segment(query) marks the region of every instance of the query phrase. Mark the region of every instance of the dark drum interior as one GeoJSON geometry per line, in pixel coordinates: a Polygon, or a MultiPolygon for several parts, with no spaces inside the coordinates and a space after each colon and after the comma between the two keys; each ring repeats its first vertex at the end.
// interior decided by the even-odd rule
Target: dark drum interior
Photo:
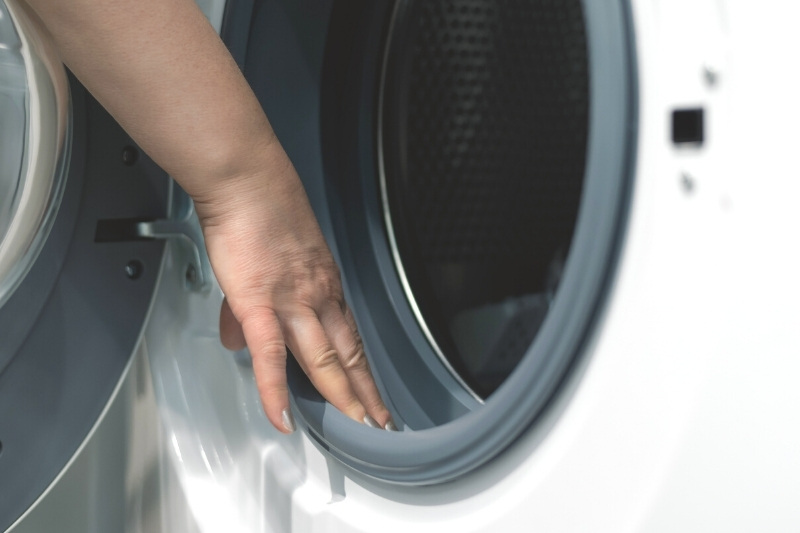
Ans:
{"type": "Polygon", "coordinates": [[[579,207],[585,166],[589,107],[588,61],[582,8],[580,1],[450,0],[445,2],[405,1],[397,7],[390,30],[381,99],[382,185],[388,232],[396,245],[396,265],[406,279],[408,296],[418,307],[417,317],[432,344],[477,395],[486,398],[504,381],[531,345],[552,301],[567,257],[579,207]]]}

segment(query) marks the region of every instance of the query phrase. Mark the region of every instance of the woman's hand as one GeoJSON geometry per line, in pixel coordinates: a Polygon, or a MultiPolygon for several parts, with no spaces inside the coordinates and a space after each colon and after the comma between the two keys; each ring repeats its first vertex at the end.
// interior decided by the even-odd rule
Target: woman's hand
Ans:
{"type": "Polygon", "coordinates": [[[193,0],[26,0],[53,38],[65,63],[150,157],[164,169],[195,199],[213,268],[226,295],[220,320],[222,342],[232,350],[249,346],[259,392],[269,420],[285,433],[293,429],[285,371],[287,345],[323,396],[352,419],[391,428],[390,417],[373,381],[353,317],[344,301],[338,270],[317,224],[297,174],[277,140],[259,104],[231,56],[193,0]]]}
{"type": "Polygon", "coordinates": [[[287,346],[320,393],[343,413],[357,421],[390,429],[395,428],[373,380],[353,316],[344,299],[338,268],[325,242],[296,172],[278,142],[266,146],[263,166],[252,174],[226,179],[196,202],[213,268],[226,297],[220,313],[220,333],[223,344],[234,351],[249,346],[257,384],[265,412],[272,423],[283,432],[293,431],[294,425],[289,406],[286,372],[287,346]]]}

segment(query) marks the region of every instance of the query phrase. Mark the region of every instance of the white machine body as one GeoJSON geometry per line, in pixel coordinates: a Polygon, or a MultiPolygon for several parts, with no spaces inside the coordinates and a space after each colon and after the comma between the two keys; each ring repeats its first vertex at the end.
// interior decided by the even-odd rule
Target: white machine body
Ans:
{"type": "MultiPolygon", "coordinates": [[[[800,491],[800,386],[800,208],[800,172],[796,155],[800,141],[800,78],[795,71],[800,5],[779,0],[757,3],[734,0],[632,0],[639,107],[633,190],[620,255],[606,301],[581,359],[542,418],[494,460],[452,481],[419,487],[374,480],[337,461],[301,428],[288,437],[272,429],[263,414],[246,353],[230,354],[219,345],[217,319],[221,293],[186,292],[181,282],[181,266],[168,248],[150,315],[138,349],[108,408],[64,472],[10,531],[24,533],[58,518],[78,532],[102,503],[102,483],[124,482],[130,495],[126,522],[130,531],[365,532],[513,531],[706,532],[798,531],[800,491]],[[705,136],[702,145],[676,145],[670,137],[672,111],[683,108],[703,108],[705,136]],[[129,436],[142,444],[126,457],[98,451],[100,436],[118,426],[124,412],[129,436]],[[106,463],[125,464],[123,479],[107,480],[100,474],[106,463]],[[158,473],[156,482],[141,473],[146,468],[158,473]],[[69,491],[73,506],[58,504],[69,491]]],[[[204,7],[219,26],[223,3],[205,2],[204,7]]]]}

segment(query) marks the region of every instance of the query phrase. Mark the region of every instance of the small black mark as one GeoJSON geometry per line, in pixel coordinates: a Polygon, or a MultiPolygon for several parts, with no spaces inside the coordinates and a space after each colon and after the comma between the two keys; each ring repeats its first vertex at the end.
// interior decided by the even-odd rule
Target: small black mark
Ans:
{"type": "Polygon", "coordinates": [[[128,262],[125,267],[125,273],[128,278],[132,280],[135,280],[140,278],[144,270],[144,266],[141,261],[135,259],[128,262]]]}
{"type": "Polygon", "coordinates": [[[703,143],[704,139],[704,111],[701,107],[694,109],[681,109],[672,111],[672,141],[676,144],[685,144],[690,143],[699,145],[703,143]]]}
{"type": "Polygon", "coordinates": [[[197,281],[197,269],[191,264],[187,266],[185,273],[185,278],[186,282],[193,286],[197,281]]]}
{"type": "Polygon", "coordinates": [[[133,166],[136,162],[139,156],[139,152],[137,148],[133,146],[125,146],[122,151],[122,162],[127,166],[133,166]]]}

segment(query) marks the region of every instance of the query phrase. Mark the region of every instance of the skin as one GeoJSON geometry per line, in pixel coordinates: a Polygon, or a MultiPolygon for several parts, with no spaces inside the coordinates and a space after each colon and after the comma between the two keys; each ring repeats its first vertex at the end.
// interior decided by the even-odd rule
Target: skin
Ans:
{"type": "Polygon", "coordinates": [[[345,303],[338,268],[323,237],[298,176],[252,92],[221,40],[192,0],[26,0],[51,34],[67,66],[149,156],[173,177],[194,199],[214,272],[226,297],[220,312],[221,342],[229,349],[250,348],[256,381],[265,413],[277,430],[289,433],[282,415],[289,407],[285,368],[288,347],[321,394],[344,414],[361,423],[367,413],[383,428],[391,418],[375,386],[352,313],[345,303]]]}

